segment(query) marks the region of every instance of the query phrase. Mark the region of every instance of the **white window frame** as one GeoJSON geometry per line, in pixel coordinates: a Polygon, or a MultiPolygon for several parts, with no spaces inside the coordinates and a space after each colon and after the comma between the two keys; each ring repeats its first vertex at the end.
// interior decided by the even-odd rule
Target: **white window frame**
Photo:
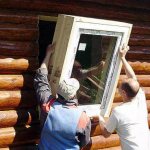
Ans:
{"type": "Polygon", "coordinates": [[[97,114],[101,113],[104,117],[108,117],[110,113],[113,101],[118,79],[119,77],[122,64],[121,63],[118,52],[120,46],[124,44],[128,45],[128,42],[132,27],[132,24],[125,23],[121,22],[106,20],[90,18],[75,16],[66,15],[60,14],[58,17],[54,35],[53,42],[56,42],[56,45],[53,57],[52,58],[50,64],[51,71],[50,78],[50,83],[52,87],[52,91],[55,96],[59,82],[65,78],[69,78],[71,75],[76,53],[79,40],[81,34],[89,34],[109,36],[117,37],[117,41],[112,58],[112,62],[110,68],[110,69],[105,87],[106,87],[103,94],[102,98],[102,102],[101,104],[85,105],[79,106],[86,110],[89,116],[99,115],[97,114]]]}

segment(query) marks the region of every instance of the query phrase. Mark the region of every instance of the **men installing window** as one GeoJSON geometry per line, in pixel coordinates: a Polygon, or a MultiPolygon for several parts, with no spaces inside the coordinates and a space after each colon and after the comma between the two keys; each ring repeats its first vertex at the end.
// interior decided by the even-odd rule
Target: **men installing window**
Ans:
{"type": "Polygon", "coordinates": [[[150,133],[148,125],[148,114],[146,104],[146,100],[144,91],[141,89],[136,77],[136,76],[133,70],[126,60],[125,58],[126,54],[129,49],[128,45],[127,47],[123,47],[123,49],[120,49],[120,57],[124,67],[127,78],[127,79],[123,80],[120,86],[119,87],[119,92],[123,99],[123,103],[115,108],[113,110],[107,123],[106,124],[102,116],[99,116],[99,121],[103,136],[107,138],[107,136],[108,138],[115,129],[119,136],[120,137],[122,150],[150,150],[150,133]]]}
{"type": "Polygon", "coordinates": [[[48,69],[47,71],[49,61],[52,53],[54,49],[55,45],[49,45],[46,52],[46,55],[40,67],[36,72],[36,74],[34,80],[34,84],[36,92],[36,95],[41,109],[41,113],[40,117],[42,128],[41,136],[39,146],[38,145],[39,150],[68,150],[66,149],[74,150],[78,150],[86,145],[90,140],[91,122],[89,118],[85,112],[79,108],[78,107],[78,101],[76,98],[76,93],[80,86],[79,81],[74,78],[65,79],[61,82],[60,82],[57,93],[58,94],[58,98],[53,97],[51,91],[51,87],[48,82],[47,76],[48,74],[48,69]]]}

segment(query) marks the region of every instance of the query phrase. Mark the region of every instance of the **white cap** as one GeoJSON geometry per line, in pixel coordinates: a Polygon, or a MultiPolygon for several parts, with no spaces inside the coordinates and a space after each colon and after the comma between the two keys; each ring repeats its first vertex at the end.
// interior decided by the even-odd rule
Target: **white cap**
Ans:
{"type": "Polygon", "coordinates": [[[70,79],[65,79],[59,83],[59,85],[57,93],[59,94],[67,100],[73,98],[76,94],[77,90],[79,89],[80,85],[78,80],[74,78],[68,78],[70,79]]]}

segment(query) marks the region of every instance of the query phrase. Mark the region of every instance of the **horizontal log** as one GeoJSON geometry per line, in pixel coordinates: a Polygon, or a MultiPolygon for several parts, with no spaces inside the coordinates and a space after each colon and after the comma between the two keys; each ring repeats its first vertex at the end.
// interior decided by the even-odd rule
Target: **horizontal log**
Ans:
{"type": "Polygon", "coordinates": [[[29,1],[23,0],[22,3],[18,3],[21,1],[17,0],[13,1],[14,2],[6,0],[8,1],[3,0],[2,2],[1,0],[0,7],[3,8],[12,8],[18,10],[22,9],[23,10],[27,10],[43,12],[47,12],[61,14],[59,13],[68,14],[82,16],[94,17],[99,18],[113,18],[113,20],[116,20],[122,18],[128,20],[138,20],[139,22],[142,21],[150,21],[150,19],[146,12],[144,11],[139,11],[131,9],[123,9],[119,7],[113,7],[109,6],[109,7],[104,5],[91,3],[84,3],[84,7],[83,5],[83,2],[70,1],[63,3],[65,2],[55,1],[45,1],[43,4],[43,1],[35,1],[31,3],[29,1]],[[106,12],[107,9],[107,14],[106,12]]]}
{"type": "Polygon", "coordinates": [[[1,82],[0,86],[0,90],[7,90],[22,89],[33,89],[33,81],[34,75],[0,75],[0,84],[1,82]]]}
{"type": "MultiPolygon", "coordinates": [[[[146,97],[147,101],[148,100],[150,99],[150,87],[142,87],[143,91],[144,90],[146,97]]],[[[118,89],[116,89],[115,97],[114,98],[114,102],[122,102],[122,99],[118,91],[118,89]]]]}
{"type": "Polygon", "coordinates": [[[29,15],[29,12],[28,14],[22,13],[18,12],[20,13],[13,12],[15,13],[11,12],[8,12],[8,10],[6,11],[0,12],[0,23],[8,23],[21,24],[26,25],[24,24],[28,25],[32,25],[33,27],[37,27],[38,21],[38,16],[36,15],[29,15]]]}
{"type": "Polygon", "coordinates": [[[119,146],[120,144],[119,136],[116,134],[112,134],[109,138],[105,138],[101,135],[99,136],[95,136],[91,138],[91,142],[84,148],[82,149],[84,150],[88,150],[99,149],[113,147],[119,146]]]}
{"type": "MultiPolygon", "coordinates": [[[[148,74],[146,75],[150,74],[150,61],[148,60],[149,61],[145,61],[139,60],[141,61],[133,60],[131,61],[129,61],[129,63],[132,67],[136,74],[148,74]]],[[[122,67],[122,72],[120,73],[124,73],[124,72],[122,67]]]]}
{"type": "Polygon", "coordinates": [[[118,147],[113,147],[101,149],[97,149],[100,150],[121,150],[121,146],[116,146],[118,147]]]}
{"type": "Polygon", "coordinates": [[[15,127],[4,128],[0,128],[0,148],[3,148],[15,145],[23,144],[36,143],[39,138],[40,133],[40,129],[39,125],[33,125],[33,126],[17,127],[13,128],[15,127]]]}
{"type": "Polygon", "coordinates": [[[144,1],[143,3],[143,1],[139,1],[133,0],[131,1],[127,0],[126,3],[122,3],[122,0],[115,0],[114,2],[110,1],[100,0],[102,1],[96,0],[81,0],[79,1],[86,3],[84,2],[89,2],[94,3],[106,5],[111,6],[109,5],[113,6],[117,6],[122,7],[133,8],[131,9],[136,8],[140,8],[146,10],[144,9],[150,10],[149,7],[150,9],[150,3],[148,1],[144,1]]]}
{"type": "Polygon", "coordinates": [[[31,144],[29,145],[23,145],[10,147],[4,148],[0,148],[0,150],[37,150],[37,145],[35,144],[31,144]]]}
{"type": "Polygon", "coordinates": [[[34,28],[33,28],[17,27],[17,25],[13,25],[9,24],[10,25],[5,24],[1,25],[3,24],[0,24],[0,39],[3,40],[21,41],[34,41],[38,40],[38,29],[34,28]]]}
{"type": "Polygon", "coordinates": [[[39,64],[38,65],[38,61],[37,57],[35,58],[14,58],[16,57],[12,58],[13,57],[9,58],[5,56],[0,56],[0,73],[23,73],[28,71],[29,72],[33,72],[37,69],[39,64]]]}
{"type": "Polygon", "coordinates": [[[137,26],[139,25],[133,25],[132,31],[131,34],[139,34],[137,35],[142,34],[146,34],[147,35],[148,34],[149,36],[150,32],[150,26],[145,26],[141,25],[137,26]]]}
{"type": "Polygon", "coordinates": [[[37,101],[36,99],[35,92],[33,91],[27,91],[23,90],[25,91],[15,90],[17,91],[13,90],[15,91],[0,91],[0,110],[6,110],[20,108],[28,108],[33,107],[37,105],[37,101]]]}
{"type": "Polygon", "coordinates": [[[4,111],[0,111],[0,128],[8,127],[17,126],[24,125],[28,125],[39,122],[38,119],[38,112],[34,109],[26,109],[24,110],[12,110],[4,111]]]}
{"type": "Polygon", "coordinates": [[[150,56],[150,47],[138,46],[131,46],[130,49],[127,54],[127,59],[130,60],[128,59],[132,60],[130,59],[139,60],[145,60],[143,59],[147,60],[145,59],[149,60],[150,56]]]}
{"type": "MultiPolygon", "coordinates": [[[[137,78],[139,83],[140,83],[140,86],[145,87],[150,87],[150,75],[136,75],[137,78]]],[[[120,85],[120,83],[121,83],[123,79],[127,78],[127,76],[125,75],[120,75],[118,85],[120,85]]]]}
{"type": "Polygon", "coordinates": [[[0,41],[0,55],[15,56],[20,56],[27,57],[38,56],[38,43],[36,42],[24,42],[8,41],[0,41]]]}
{"type": "Polygon", "coordinates": [[[145,37],[146,38],[134,37],[130,37],[129,41],[129,45],[132,46],[150,46],[150,36],[149,38],[145,37]]]}

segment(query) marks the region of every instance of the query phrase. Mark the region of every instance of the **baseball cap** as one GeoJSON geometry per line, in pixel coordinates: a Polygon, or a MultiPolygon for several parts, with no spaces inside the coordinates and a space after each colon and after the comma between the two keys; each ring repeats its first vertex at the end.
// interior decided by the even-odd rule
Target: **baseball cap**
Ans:
{"type": "Polygon", "coordinates": [[[79,89],[80,85],[78,80],[74,78],[68,78],[70,79],[65,79],[60,82],[59,85],[57,93],[63,97],[67,100],[68,100],[75,96],[78,89],[79,89]]]}

